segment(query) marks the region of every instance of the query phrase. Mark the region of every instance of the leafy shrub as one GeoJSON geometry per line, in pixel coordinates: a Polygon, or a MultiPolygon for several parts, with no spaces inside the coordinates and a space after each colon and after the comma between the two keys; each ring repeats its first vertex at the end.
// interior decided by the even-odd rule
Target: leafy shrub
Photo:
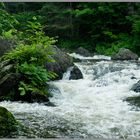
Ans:
{"type": "Polygon", "coordinates": [[[45,93],[47,93],[46,84],[46,82],[50,80],[53,77],[55,77],[55,73],[51,72],[47,72],[47,70],[42,68],[41,66],[36,66],[33,64],[29,64],[26,62],[21,65],[20,65],[18,69],[20,73],[24,76],[23,79],[23,81],[20,81],[19,87],[20,93],[20,95],[25,95],[28,91],[32,92],[36,92],[38,91],[44,94],[45,93]]]}
{"type": "Polygon", "coordinates": [[[111,43],[106,43],[108,42],[104,43],[100,43],[96,45],[96,52],[100,53],[101,54],[108,55],[112,55],[118,52],[120,48],[127,48],[131,50],[133,50],[131,43],[132,41],[132,37],[127,34],[125,34],[113,35],[112,33],[108,32],[108,36],[109,35],[112,37],[110,38],[115,38],[116,40],[111,43]]]}
{"type": "MultiPolygon", "coordinates": [[[[2,57],[2,60],[9,60],[9,62],[15,65],[15,72],[20,73],[22,76],[21,81],[19,81],[18,90],[21,96],[32,92],[38,92],[42,94],[47,94],[46,83],[48,81],[56,76],[56,74],[52,72],[48,71],[44,68],[44,64],[48,61],[49,62],[54,61],[49,57],[52,55],[51,46],[57,41],[53,39],[55,38],[50,38],[44,34],[42,25],[36,21],[36,17],[33,17],[34,21],[35,22],[27,21],[26,30],[22,32],[23,31],[17,31],[16,37],[19,39],[17,43],[17,47],[10,52],[9,52],[2,57]]],[[[12,36],[12,32],[8,31],[9,35],[12,36]]]]}
{"type": "Polygon", "coordinates": [[[50,57],[49,57],[51,54],[52,53],[48,51],[48,52],[41,46],[37,46],[34,44],[30,45],[26,45],[20,44],[20,46],[18,46],[13,50],[3,57],[3,59],[7,60],[8,59],[13,62],[19,64],[19,65],[25,62],[29,63],[33,63],[38,65],[43,66],[43,64],[47,61],[51,61],[50,57]]]}
{"type": "Polygon", "coordinates": [[[79,40],[72,39],[74,40],[60,39],[58,43],[58,45],[62,48],[68,49],[69,50],[73,50],[79,47],[82,47],[87,49],[93,51],[93,47],[92,47],[91,43],[90,43],[87,41],[80,40],[78,39],[79,40]]]}
{"type": "Polygon", "coordinates": [[[15,29],[15,26],[19,24],[19,22],[12,16],[7,12],[5,10],[1,9],[0,10],[0,34],[1,36],[3,32],[8,31],[12,29],[15,29]]]}

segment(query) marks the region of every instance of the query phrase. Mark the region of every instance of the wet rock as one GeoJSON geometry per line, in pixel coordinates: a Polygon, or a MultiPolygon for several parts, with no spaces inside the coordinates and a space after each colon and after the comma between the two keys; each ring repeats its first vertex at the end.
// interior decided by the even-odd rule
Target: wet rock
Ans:
{"type": "Polygon", "coordinates": [[[112,56],[111,59],[114,60],[138,60],[138,55],[129,50],[130,49],[121,48],[118,53],[112,56]]]}
{"type": "Polygon", "coordinates": [[[37,103],[45,102],[49,102],[49,100],[47,96],[47,95],[42,94],[38,92],[32,92],[31,95],[31,102],[39,102],[37,103]]]}
{"type": "Polygon", "coordinates": [[[74,58],[73,56],[73,62],[81,62],[82,60],[78,58],[74,58]]]}
{"type": "Polygon", "coordinates": [[[50,106],[55,107],[55,104],[51,102],[50,101],[47,95],[43,94],[44,93],[34,92],[30,92],[32,93],[27,93],[23,96],[20,96],[18,100],[23,101],[21,102],[35,103],[42,103],[47,106],[50,106]]]}
{"type": "Polygon", "coordinates": [[[7,74],[12,73],[15,71],[15,67],[12,63],[11,65],[9,60],[4,60],[0,62],[0,79],[7,74]]]}
{"type": "Polygon", "coordinates": [[[54,93],[56,96],[56,94],[59,95],[61,94],[61,92],[59,88],[52,84],[49,84],[49,88],[48,92],[50,93],[50,96],[53,96],[54,93]]]}
{"type": "Polygon", "coordinates": [[[17,133],[17,132],[18,126],[17,128],[18,124],[18,123],[15,119],[11,112],[10,112],[5,108],[0,106],[0,138],[7,138],[5,137],[9,138],[13,136],[11,135],[17,133]]]}
{"type": "Polygon", "coordinates": [[[53,103],[49,101],[50,102],[47,102],[44,103],[46,106],[55,107],[57,106],[53,103]]]}
{"type": "Polygon", "coordinates": [[[84,48],[80,47],[75,51],[78,55],[79,54],[86,57],[92,56],[92,54],[87,50],[84,48]]]}
{"type": "Polygon", "coordinates": [[[8,40],[4,39],[1,39],[0,37],[0,57],[4,55],[4,54],[8,52],[12,49],[14,45],[13,41],[8,40]]]}
{"type": "Polygon", "coordinates": [[[131,79],[138,79],[136,77],[132,76],[131,79]]]}
{"type": "Polygon", "coordinates": [[[59,76],[55,78],[57,79],[61,79],[63,77],[63,73],[66,72],[67,68],[73,65],[73,61],[72,57],[71,57],[67,54],[59,49],[58,47],[54,46],[52,51],[55,53],[52,55],[52,58],[56,61],[54,62],[47,62],[46,64],[46,68],[47,70],[55,72],[55,73],[59,76]]]}
{"type": "Polygon", "coordinates": [[[123,101],[126,101],[130,103],[132,105],[136,105],[134,106],[140,107],[140,96],[137,96],[133,97],[128,97],[123,101]]]}
{"type": "Polygon", "coordinates": [[[9,92],[14,90],[17,85],[18,85],[19,81],[19,80],[21,76],[20,74],[12,73],[8,73],[10,74],[6,74],[4,77],[0,79],[0,98],[4,98],[5,95],[5,98],[8,94],[9,96],[9,92]]]}
{"type": "Polygon", "coordinates": [[[135,91],[136,92],[140,92],[140,81],[137,82],[137,83],[132,86],[131,90],[135,91]]]}
{"type": "Polygon", "coordinates": [[[42,93],[38,92],[26,92],[26,94],[21,96],[19,96],[18,100],[25,102],[33,103],[34,102],[41,103],[45,102],[49,102],[48,96],[42,93]]]}
{"type": "Polygon", "coordinates": [[[73,69],[71,70],[69,79],[72,80],[83,79],[83,75],[79,68],[77,66],[73,66],[73,69]]]}

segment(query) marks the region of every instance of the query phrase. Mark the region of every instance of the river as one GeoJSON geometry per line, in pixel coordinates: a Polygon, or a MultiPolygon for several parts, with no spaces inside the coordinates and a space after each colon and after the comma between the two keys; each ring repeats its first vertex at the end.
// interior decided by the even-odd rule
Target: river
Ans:
{"type": "Polygon", "coordinates": [[[81,62],[76,62],[75,64],[81,71],[83,75],[84,79],[74,80],[68,80],[70,69],[65,73],[62,80],[55,81],[48,83],[54,87],[56,87],[52,91],[53,97],[50,98],[50,101],[56,105],[55,107],[47,106],[43,104],[35,103],[28,103],[14,102],[6,101],[0,102],[0,106],[6,107],[10,111],[14,114],[15,118],[25,126],[22,130],[19,130],[19,134],[14,137],[21,138],[76,138],[140,138],[140,112],[138,108],[129,104],[128,102],[124,101],[127,97],[137,96],[140,93],[136,93],[130,90],[133,84],[140,80],[140,66],[139,62],[131,61],[111,61],[110,58],[105,56],[83,57],[76,54],[69,54],[74,57],[81,59],[81,62]]]}

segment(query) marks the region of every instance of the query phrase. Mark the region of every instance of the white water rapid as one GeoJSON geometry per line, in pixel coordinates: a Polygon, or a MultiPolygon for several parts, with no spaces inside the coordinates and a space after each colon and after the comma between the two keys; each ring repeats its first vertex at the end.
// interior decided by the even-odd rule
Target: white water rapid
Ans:
{"type": "Polygon", "coordinates": [[[75,63],[83,73],[84,78],[77,80],[68,80],[69,74],[69,70],[65,75],[62,80],[54,81],[49,84],[55,87],[52,91],[53,97],[49,99],[57,106],[54,107],[46,106],[42,104],[34,103],[33,104],[16,102],[0,102],[0,106],[3,106],[13,113],[17,120],[26,126],[23,131],[19,131],[19,135],[16,137],[30,137],[37,138],[35,137],[45,138],[49,137],[64,138],[124,138],[140,138],[140,113],[139,108],[132,106],[128,102],[124,101],[125,98],[138,95],[140,93],[135,93],[130,90],[133,84],[140,80],[140,66],[139,62],[121,61],[115,61],[117,62],[110,61],[109,57],[102,56],[98,56],[90,57],[90,62],[89,58],[83,57],[82,58],[74,54],[75,59],[76,56],[80,59],[84,60],[89,59],[85,61],[75,63]],[[107,59],[108,61],[94,61],[94,59],[107,59]],[[136,77],[136,79],[131,77],[136,77]]]}

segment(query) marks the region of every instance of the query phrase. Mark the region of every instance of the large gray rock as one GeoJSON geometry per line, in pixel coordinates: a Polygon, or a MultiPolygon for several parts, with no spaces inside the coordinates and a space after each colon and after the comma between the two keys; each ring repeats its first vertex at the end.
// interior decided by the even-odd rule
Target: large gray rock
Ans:
{"type": "Polygon", "coordinates": [[[12,49],[14,45],[13,41],[8,40],[4,39],[1,39],[0,37],[0,57],[4,55],[4,54],[8,52],[12,49]]]}
{"type": "Polygon", "coordinates": [[[19,124],[15,119],[12,113],[10,112],[5,108],[0,106],[0,138],[7,138],[5,137],[9,138],[13,136],[11,135],[15,135],[13,134],[17,133],[18,125],[19,124]]]}
{"type": "Polygon", "coordinates": [[[0,79],[7,74],[12,73],[16,70],[14,70],[15,68],[14,69],[15,66],[14,65],[9,63],[9,61],[5,60],[7,61],[1,61],[0,64],[0,79]]]}
{"type": "Polygon", "coordinates": [[[2,98],[7,96],[11,93],[10,92],[14,91],[14,89],[16,89],[17,84],[18,86],[19,80],[21,76],[20,74],[12,73],[8,73],[10,74],[6,74],[3,78],[0,79],[0,99],[2,99],[2,98]]]}
{"type": "Polygon", "coordinates": [[[137,83],[132,86],[131,90],[135,91],[136,92],[140,92],[140,81],[137,82],[137,83]]]}
{"type": "Polygon", "coordinates": [[[83,75],[79,68],[76,66],[75,65],[70,73],[70,75],[69,79],[72,80],[83,79],[83,75]]]}
{"type": "Polygon", "coordinates": [[[58,47],[54,46],[52,52],[54,52],[54,55],[53,53],[52,58],[56,61],[54,62],[47,62],[46,64],[46,68],[47,70],[55,72],[55,73],[59,76],[55,78],[57,79],[61,79],[63,77],[63,73],[66,72],[67,68],[73,65],[73,61],[72,57],[71,57],[67,54],[66,53],[61,51],[58,47]]]}
{"type": "Polygon", "coordinates": [[[138,60],[138,55],[129,50],[130,49],[121,48],[118,53],[112,56],[111,59],[114,60],[138,60]]]}
{"type": "Polygon", "coordinates": [[[86,57],[92,56],[92,54],[87,50],[84,48],[80,47],[75,51],[78,55],[79,54],[86,57]]]}

